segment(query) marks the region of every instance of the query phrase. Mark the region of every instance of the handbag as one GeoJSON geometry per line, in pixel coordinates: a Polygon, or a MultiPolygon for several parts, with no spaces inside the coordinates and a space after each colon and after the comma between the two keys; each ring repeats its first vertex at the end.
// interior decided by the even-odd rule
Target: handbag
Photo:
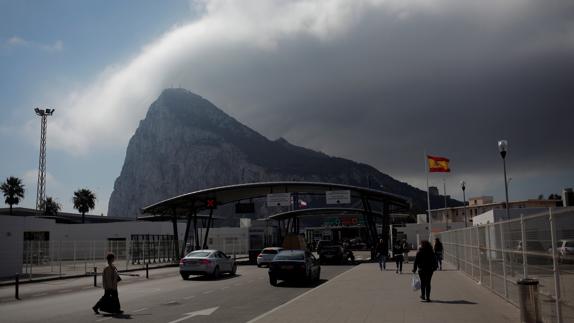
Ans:
{"type": "Polygon", "coordinates": [[[413,273],[412,277],[412,281],[411,283],[413,291],[416,291],[420,289],[421,288],[421,284],[420,279],[417,274],[415,274],[413,273]]]}

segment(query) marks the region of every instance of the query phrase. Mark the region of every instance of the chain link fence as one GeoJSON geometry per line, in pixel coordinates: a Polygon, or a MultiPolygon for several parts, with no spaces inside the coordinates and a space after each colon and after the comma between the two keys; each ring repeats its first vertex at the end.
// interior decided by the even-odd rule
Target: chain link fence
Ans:
{"type": "MultiPolygon", "coordinates": [[[[162,236],[156,236],[150,239],[133,240],[119,239],[71,241],[24,241],[23,261],[21,278],[32,280],[36,278],[58,277],[82,275],[93,275],[95,267],[99,274],[107,266],[106,257],[111,251],[115,256],[115,266],[121,271],[144,269],[147,264],[150,268],[179,263],[179,255],[176,255],[174,245],[175,241],[162,236]]],[[[248,242],[236,237],[209,238],[210,248],[217,249],[231,255],[245,255],[248,251],[248,242]]],[[[193,243],[189,241],[185,245],[182,240],[178,242],[180,250],[184,245],[187,253],[193,249],[193,243]]]]}
{"type": "Polygon", "coordinates": [[[563,208],[551,208],[546,212],[528,217],[522,216],[518,219],[444,232],[436,235],[442,240],[444,247],[444,260],[452,264],[483,286],[491,290],[518,307],[518,294],[517,281],[526,277],[539,280],[538,285],[543,322],[574,322],[574,210],[563,208]]]}

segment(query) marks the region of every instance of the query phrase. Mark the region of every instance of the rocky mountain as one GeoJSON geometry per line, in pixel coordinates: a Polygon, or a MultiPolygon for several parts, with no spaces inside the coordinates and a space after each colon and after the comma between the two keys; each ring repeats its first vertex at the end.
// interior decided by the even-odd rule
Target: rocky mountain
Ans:
{"type": "MultiPolygon", "coordinates": [[[[398,181],[368,165],[341,158],[332,157],[322,153],[291,144],[284,139],[270,140],[231,117],[202,97],[183,89],[166,89],[152,105],[128,144],[125,160],[120,176],[116,179],[109,203],[108,216],[137,217],[141,208],[169,197],[205,188],[239,183],[286,180],[307,181],[319,181],[376,187],[411,198],[416,209],[426,210],[426,193],[405,183],[398,181]]],[[[435,197],[433,203],[440,205],[441,197],[435,197]]],[[[451,199],[450,205],[461,204],[451,199]]]]}

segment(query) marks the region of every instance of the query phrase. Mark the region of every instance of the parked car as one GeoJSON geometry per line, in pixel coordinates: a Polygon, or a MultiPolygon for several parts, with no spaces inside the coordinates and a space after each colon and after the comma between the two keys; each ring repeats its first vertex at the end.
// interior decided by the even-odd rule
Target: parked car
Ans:
{"type": "Polygon", "coordinates": [[[318,249],[319,258],[322,263],[330,262],[333,263],[350,263],[354,262],[354,256],[353,252],[344,247],[342,244],[334,242],[322,243],[318,249]]]}
{"type": "Polygon", "coordinates": [[[257,266],[260,267],[264,266],[268,266],[279,251],[283,250],[283,248],[277,247],[267,247],[269,248],[264,248],[259,254],[257,257],[257,266]]]}
{"type": "MultiPolygon", "coordinates": [[[[570,262],[574,261],[574,240],[559,240],[556,247],[558,254],[560,262],[570,262]]],[[[551,255],[552,251],[552,248],[549,248],[548,251],[551,255]]]]}
{"type": "Polygon", "coordinates": [[[304,250],[281,250],[273,259],[269,266],[269,281],[272,286],[276,286],[278,280],[289,281],[299,281],[310,282],[319,281],[321,268],[318,260],[313,255],[311,252],[304,250]]]}
{"type": "Polygon", "coordinates": [[[223,273],[229,273],[233,276],[236,272],[237,266],[235,260],[218,250],[197,250],[191,252],[181,259],[179,265],[181,277],[186,281],[190,275],[209,275],[217,279],[223,273]]]}

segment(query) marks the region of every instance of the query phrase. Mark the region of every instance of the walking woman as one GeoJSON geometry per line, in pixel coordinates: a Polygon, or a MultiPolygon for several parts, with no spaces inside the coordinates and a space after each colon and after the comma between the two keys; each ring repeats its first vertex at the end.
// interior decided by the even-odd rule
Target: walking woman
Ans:
{"type": "Polygon", "coordinates": [[[376,247],[377,256],[379,261],[379,266],[381,271],[386,270],[386,260],[387,252],[383,239],[380,239],[376,247]]]}
{"type": "Polygon", "coordinates": [[[423,301],[430,302],[431,282],[432,276],[438,265],[436,257],[433,250],[432,246],[429,241],[425,240],[421,242],[421,245],[416,255],[415,260],[413,267],[413,273],[416,273],[418,269],[418,272],[421,283],[421,296],[420,296],[423,301]]]}
{"type": "Polygon", "coordinates": [[[396,273],[401,273],[402,275],[403,260],[404,262],[403,254],[404,252],[402,242],[398,242],[400,243],[397,243],[394,253],[394,256],[396,264],[396,273]]]}

